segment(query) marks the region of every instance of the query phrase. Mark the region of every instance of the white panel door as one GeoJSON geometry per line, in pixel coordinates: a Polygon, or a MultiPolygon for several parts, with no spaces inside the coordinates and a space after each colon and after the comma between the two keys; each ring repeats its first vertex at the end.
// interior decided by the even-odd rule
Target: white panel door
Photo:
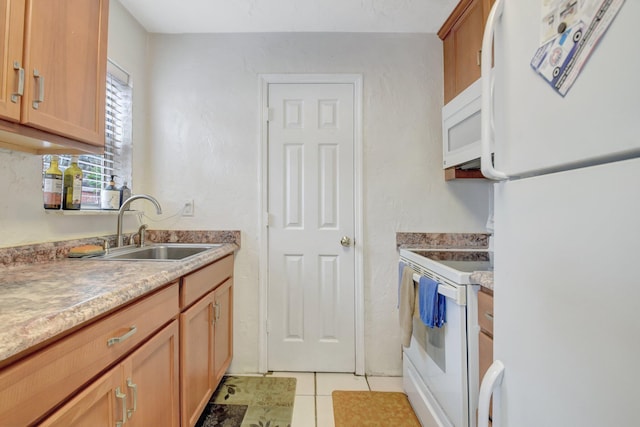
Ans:
{"type": "Polygon", "coordinates": [[[268,240],[268,370],[355,372],[355,347],[354,248],[340,244],[343,236],[354,238],[354,86],[350,84],[269,84],[268,99],[270,113],[268,137],[268,201],[269,217],[268,240]]]}

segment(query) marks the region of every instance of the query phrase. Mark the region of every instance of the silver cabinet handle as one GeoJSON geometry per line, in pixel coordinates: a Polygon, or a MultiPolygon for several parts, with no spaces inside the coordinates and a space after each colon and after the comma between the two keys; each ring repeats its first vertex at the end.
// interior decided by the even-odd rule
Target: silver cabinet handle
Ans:
{"type": "Polygon", "coordinates": [[[352,242],[351,238],[350,238],[347,236],[343,236],[340,240],[340,244],[345,247],[347,247],[351,246],[354,242],[352,242]]]}
{"type": "Polygon", "coordinates": [[[116,421],[116,427],[122,427],[126,422],[127,418],[126,407],[126,394],[125,394],[120,391],[120,387],[116,387],[115,393],[116,399],[120,399],[122,404],[122,420],[120,421],[116,421]]]}
{"type": "Polygon", "coordinates": [[[109,347],[115,344],[120,343],[126,340],[132,336],[137,332],[137,327],[135,326],[131,326],[128,332],[123,335],[119,337],[115,337],[108,339],[107,344],[108,348],[109,347]]]}
{"type": "Polygon", "coordinates": [[[132,416],[137,410],[137,386],[136,384],[132,382],[131,378],[127,378],[127,387],[132,390],[133,396],[133,406],[132,408],[127,410],[127,417],[129,420],[132,416]]]}
{"type": "Polygon", "coordinates": [[[32,105],[34,109],[38,109],[40,103],[44,102],[44,97],[45,87],[44,76],[41,76],[38,70],[34,69],[33,75],[34,77],[38,82],[38,91],[37,96],[34,100],[32,104],[32,105]]]}
{"type": "Polygon", "coordinates": [[[494,320],[494,316],[490,313],[489,312],[485,312],[484,314],[485,318],[486,318],[491,321],[493,321],[494,320]]]}
{"type": "Polygon", "coordinates": [[[215,322],[213,323],[217,323],[217,322],[220,318],[220,303],[217,301],[216,301],[214,306],[215,312],[215,322]]]}
{"type": "Polygon", "coordinates": [[[24,68],[21,67],[19,61],[14,61],[13,66],[14,70],[18,71],[18,78],[17,91],[11,95],[11,100],[13,103],[17,103],[19,97],[23,96],[24,92],[25,73],[24,68]]]}

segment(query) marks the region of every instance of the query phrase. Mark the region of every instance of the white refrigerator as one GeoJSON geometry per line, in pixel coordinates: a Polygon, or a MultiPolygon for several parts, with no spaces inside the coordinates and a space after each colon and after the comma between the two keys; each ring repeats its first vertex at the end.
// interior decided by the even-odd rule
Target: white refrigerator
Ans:
{"type": "MultiPolygon", "coordinates": [[[[603,6],[622,6],[566,94],[559,94],[532,66],[532,59],[542,42],[541,19],[553,0],[497,0],[488,20],[483,47],[483,172],[494,180],[494,363],[482,382],[480,402],[480,427],[488,411],[489,399],[493,395],[493,427],[539,427],[640,426],[640,0],[613,1],[603,6]],[[489,53],[494,42],[494,67],[489,53]]],[[[563,0],[558,7],[584,6],[589,0],[563,0]]]]}

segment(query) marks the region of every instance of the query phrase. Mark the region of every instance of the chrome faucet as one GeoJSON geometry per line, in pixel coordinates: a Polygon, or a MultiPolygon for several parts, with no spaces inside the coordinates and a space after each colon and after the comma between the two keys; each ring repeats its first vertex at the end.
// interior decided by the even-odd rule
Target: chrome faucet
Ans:
{"type": "Polygon", "coordinates": [[[123,245],[122,226],[122,220],[124,212],[132,201],[139,199],[144,199],[148,200],[154,204],[157,210],[157,214],[161,214],[162,210],[160,205],[158,201],[153,197],[149,195],[143,194],[132,195],[132,196],[123,202],[122,206],[119,208],[117,222],[117,230],[116,247],[120,247],[123,245]]]}

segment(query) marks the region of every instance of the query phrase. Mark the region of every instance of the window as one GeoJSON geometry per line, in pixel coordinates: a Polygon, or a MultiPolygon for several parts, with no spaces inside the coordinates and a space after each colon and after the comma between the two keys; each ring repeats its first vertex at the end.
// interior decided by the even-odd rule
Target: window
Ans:
{"type": "MultiPolygon", "coordinates": [[[[131,188],[132,140],[132,88],[129,74],[112,62],[108,60],[106,91],[105,144],[105,150],[103,155],[80,155],[78,165],[83,171],[83,185],[81,209],[100,209],[100,192],[108,183],[112,175],[116,175],[116,183],[119,188],[127,181],[127,186],[131,188]]],[[[59,168],[63,172],[71,163],[71,155],[59,155],[59,168]]],[[[44,155],[43,160],[43,171],[49,167],[51,155],[44,155]]]]}

